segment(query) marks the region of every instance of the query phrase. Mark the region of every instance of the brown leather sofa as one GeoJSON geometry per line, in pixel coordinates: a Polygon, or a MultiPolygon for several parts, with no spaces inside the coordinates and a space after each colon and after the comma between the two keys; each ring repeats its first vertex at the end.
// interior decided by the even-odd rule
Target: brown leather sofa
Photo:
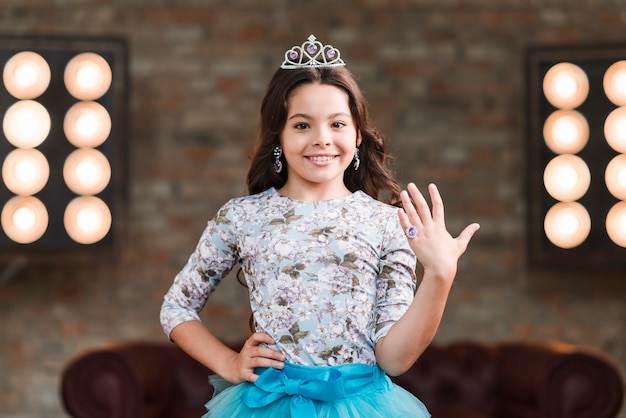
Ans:
{"type": "MultiPolygon", "coordinates": [[[[495,344],[471,342],[459,342],[447,345],[431,345],[408,372],[393,380],[415,394],[426,404],[434,418],[607,418],[617,416],[623,402],[624,385],[618,369],[610,358],[596,350],[555,342],[514,342],[495,344]]],[[[62,398],[67,412],[75,418],[173,418],[200,417],[205,411],[203,405],[213,395],[213,387],[207,382],[210,371],[189,357],[173,343],[124,342],[96,348],[80,353],[66,366],[62,378],[62,398]]]]}

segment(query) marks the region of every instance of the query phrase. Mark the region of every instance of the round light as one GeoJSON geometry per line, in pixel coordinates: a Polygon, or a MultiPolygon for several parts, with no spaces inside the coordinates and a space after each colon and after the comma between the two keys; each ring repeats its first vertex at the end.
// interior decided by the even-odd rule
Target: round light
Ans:
{"type": "Polygon", "coordinates": [[[2,168],[2,178],[7,188],[13,193],[19,195],[33,195],[39,192],[47,183],[49,176],[49,167],[48,162],[44,155],[39,151],[35,149],[15,149],[6,156],[2,168]]]}
{"type": "Polygon", "coordinates": [[[626,200],[626,154],[620,154],[612,159],[606,167],[605,176],[605,182],[610,193],[617,198],[621,200],[626,200]]]}
{"type": "Polygon", "coordinates": [[[47,88],[50,82],[51,75],[49,66],[45,59],[40,55],[34,52],[28,51],[23,51],[12,56],[6,63],[3,73],[4,84],[7,91],[14,97],[18,99],[32,99],[41,95],[47,88]]]}
{"type": "Polygon", "coordinates": [[[626,248],[626,202],[622,201],[617,203],[609,210],[606,221],[606,230],[611,240],[618,245],[626,248]]]}
{"type": "Polygon", "coordinates": [[[558,247],[568,249],[573,248],[581,244],[589,235],[591,228],[591,220],[589,214],[583,206],[575,202],[561,202],[554,205],[547,213],[544,222],[544,228],[546,235],[551,242],[558,247]]]}
{"type": "Polygon", "coordinates": [[[47,137],[50,131],[51,121],[49,114],[45,107],[36,101],[28,100],[24,100],[14,103],[6,112],[3,121],[3,130],[8,141],[15,146],[19,148],[33,148],[39,146],[47,137]]]}
{"type": "Polygon", "coordinates": [[[83,196],[73,199],[67,207],[64,216],[64,224],[67,232],[72,239],[81,244],[92,244],[97,242],[104,238],[109,231],[112,223],[111,213],[107,205],[101,199],[91,196],[83,196]]]}
{"type": "Polygon", "coordinates": [[[547,72],[543,81],[543,88],[544,94],[547,99],[553,106],[563,109],[572,109],[581,105],[587,97],[589,90],[589,82],[586,73],[579,67],[571,63],[563,62],[552,66],[547,72]]]}
{"type": "Polygon", "coordinates": [[[620,107],[613,110],[606,119],[604,126],[604,131],[605,137],[609,145],[616,151],[622,153],[626,153],[626,107],[620,107]]]}
{"type": "Polygon", "coordinates": [[[111,176],[111,168],[107,159],[100,151],[89,148],[83,148],[74,151],[68,156],[64,164],[63,173],[64,179],[68,187],[75,193],[81,195],[94,195],[102,191],[109,183],[111,176]]]}
{"type": "Polygon", "coordinates": [[[583,115],[577,111],[571,110],[557,110],[550,115],[546,120],[543,130],[544,139],[548,147],[554,152],[558,154],[575,154],[582,150],[588,142],[589,134],[589,127],[587,121],[583,115]]]}
{"type": "Polygon", "coordinates": [[[544,171],[544,184],[546,189],[551,196],[557,200],[567,202],[574,201],[582,197],[587,191],[589,187],[591,179],[590,171],[586,163],[579,157],[569,154],[563,154],[554,158],[549,162],[544,171]]]}
{"type": "Polygon", "coordinates": [[[66,114],[64,120],[64,131],[68,141],[77,147],[96,147],[102,144],[109,136],[111,129],[111,119],[109,114],[105,108],[100,104],[96,102],[78,102],[71,107],[66,114]]]}
{"type": "Polygon", "coordinates": [[[16,243],[25,244],[31,243],[39,239],[46,231],[48,224],[48,214],[46,209],[42,202],[36,198],[31,196],[16,196],[9,200],[5,205],[2,211],[1,218],[2,227],[7,236],[16,243]]]}
{"type": "Polygon", "coordinates": [[[89,52],[77,55],[67,64],[64,75],[64,81],[67,89],[73,97],[79,100],[95,100],[103,96],[108,90],[111,84],[112,78],[112,74],[110,66],[102,56],[89,52]]]}
{"type": "Polygon", "coordinates": [[[618,106],[626,106],[626,61],[618,61],[610,66],[605,73],[603,80],[603,85],[605,93],[611,102],[618,106]]]}

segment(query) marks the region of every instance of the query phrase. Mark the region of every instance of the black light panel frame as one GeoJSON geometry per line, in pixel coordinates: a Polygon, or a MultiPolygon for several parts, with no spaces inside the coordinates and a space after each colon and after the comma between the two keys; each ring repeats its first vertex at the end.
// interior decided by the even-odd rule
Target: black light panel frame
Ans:
{"type": "Polygon", "coordinates": [[[626,45],[564,46],[532,47],[527,50],[525,60],[526,101],[527,185],[527,261],[531,267],[591,267],[626,266],[626,249],[614,243],[607,234],[604,222],[611,207],[620,201],[607,190],[604,178],[606,166],[618,153],[609,146],[604,135],[604,122],[609,113],[618,107],[610,101],[604,93],[603,78],[606,71],[613,63],[626,59],[626,45]],[[548,116],[557,109],[546,98],[543,92],[543,79],[549,69],[560,62],[567,62],[577,65],[585,71],[589,81],[589,93],[586,99],[576,110],[583,114],[589,124],[589,141],[577,155],[587,163],[591,173],[591,183],[587,192],[577,201],[588,210],[591,220],[591,232],[583,243],[576,247],[568,249],[560,248],[550,242],[544,231],[544,218],[548,210],[557,202],[546,190],[543,184],[544,167],[557,155],[544,143],[543,126],[548,116]]]}
{"type": "MultiPolygon", "coordinates": [[[[126,217],[127,192],[126,187],[126,156],[128,84],[127,65],[127,44],[123,39],[103,38],[29,36],[0,36],[0,67],[4,68],[7,61],[18,52],[32,51],[42,56],[50,66],[51,74],[50,84],[44,93],[35,99],[47,109],[51,118],[51,129],[47,138],[38,148],[48,159],[50,170],[49,180],[43,189],[34,196],[46,204],[50,223],[43,236],[34,242],[26,244],[14,243],[0,227],[0,260],[11,260],[18,256],[26,256],[29,260],[38,261],[87,260],[115,255],[124,236],[126,217]],[[111,179],[107,187],[96,195],[108,204],[112,217],[112,227],[104,238],[94,244],[80,244],[71,239],[64,228],[63,219],[66,206],[76,195],[66,186],[63,177],[63,165],[67,156],[77,148],[68,142],[63,129],[64,116],[70,107],[79,101],[68,92],[64,84],[64,69],[68,62],[77,55],[86,52],[93,52],[104,58],[112,70],[112,82],[107,92],[95,101],[107,109],[112,123],[110,135],[104,143],[96,148],[106,156],[111,166],[111,179]]],[[[4,116],[8,108],[18,101],[6,89],[0,73],[0,117],[4,116]]],[[[2,129],[0,129],[0,163],[15,148],[7,139],[2,129]]],[[[0,208],[15,195],[0,180],[0,208]]]]}

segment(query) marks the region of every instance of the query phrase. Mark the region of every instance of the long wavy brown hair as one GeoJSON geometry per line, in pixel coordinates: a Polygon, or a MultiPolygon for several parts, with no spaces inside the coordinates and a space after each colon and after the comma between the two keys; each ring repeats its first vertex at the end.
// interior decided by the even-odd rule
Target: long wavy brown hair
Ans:
{"type": "Polygon", "coordinates": [[[355,171],[351,164],[344,172],[344,183],[351,192],[361,190],[374,198],[399,206],[400,202],[399,195],[401,188],[387,166],[390,157],[386,152],[386,140],[370,123],[367,101],[353,75],[346,67],[320,67],[322,68],[278,69],[273,76],[268,86],[261,104],[259,125],[250,168],[247,177],[247,186],[250,194],[260,193],[271,187],[280,188],[286,183],[289,169],[283,159],[284,170],[277,174],[273,167],[274,161],[273,151],[276,146],[280,146],[280,135],[284,128],[288,113],[288,99],[294,90],[304,84],[320,83],[335,86],[345,91],[348,97],[351,114],[362,137],[362,142],[359,147],[360,167],[355,171]]]}

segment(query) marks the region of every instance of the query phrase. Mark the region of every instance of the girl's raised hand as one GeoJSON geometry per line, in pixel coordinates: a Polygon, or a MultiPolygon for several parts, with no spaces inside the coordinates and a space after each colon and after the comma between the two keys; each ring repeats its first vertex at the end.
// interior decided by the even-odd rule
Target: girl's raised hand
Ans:
{"type": "Polygon", "coordinates": [[[254,372],[255,368],[267,368],[272,367],[278,369],[283,369],[285,357],[281,352],[267,347],[260,344],[266,344],[271,345],[276,344],[268,334],[260,332],[256,332],[247,339],[239,353],[234,356],[232,360],[233,363],[229,369],[233,372],[231,376],[222,376],[232,383],[240,383],[244,381],[254,382],[259,376],[254,372]]]}
{"type": "Polygon", "coordinates": [[[402,208],[397,211],[402,228],[406,231],[409,244],[424,268],[424,275],[430,274],[443,279],[452,282],[456,274],[458,260],[465,251],[473,235],[480,228],[476,222],[467,226],[458,237],[453,238],[447,230],[445,223],[443,201],[435,184],[430,184],[428,188],[432,204],[432,212],[426,200],[415,184],[409,183],[406,191],[401,192],[402,208]],[[417,233],[413,238],[408,228],[413,226],[417,233]]]}

